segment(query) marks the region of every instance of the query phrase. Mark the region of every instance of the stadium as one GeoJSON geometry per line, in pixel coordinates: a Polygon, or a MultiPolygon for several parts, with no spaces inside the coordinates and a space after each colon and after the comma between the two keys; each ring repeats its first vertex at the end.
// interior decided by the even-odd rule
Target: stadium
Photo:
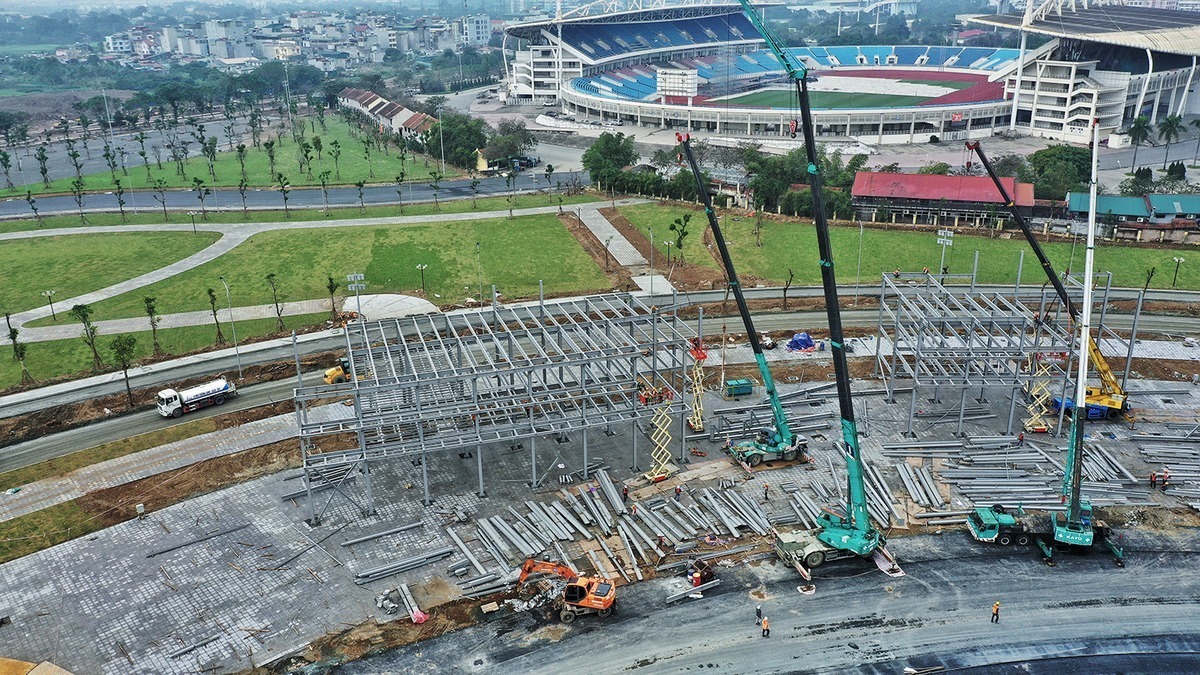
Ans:
{"type": "MultiPolygon", "coordinates": [[[[789,50],[808,69],[817,137],[876,145],[980,138],[1013,129],[1058,140],[1080,141],[1091,117],[1101,118],[1104,137],[1123,129],[1137,110],[1155,117],[1185,111],[1189,85],[1194,79],[1197,41],[1160,42],[1140,50],[1127,31],[1081,33],[1072,27],[1057,31],[1026,21],[1026,28],[1058,38],[1031,50],[961,46],[805,46],[789,50]],[[1013,115],[1016,91],[1020,112],[1013,115]]],[[[659,128],[683,128],[732,136],[789,137],[797,106],[784,71],[737,4],[685,5],[574,16],[510,26],[505,35],[518,48],[506,64],[508,103],[553,105],[579,120],[659,128]]],[[[1200,14],[1138,9],[1139,25],[1145,25],[1147,15],[1166,16],[1151,27],[1200,25],[1200,14]]],[[[994,16],[992,25],[1021,29],[1021,22],[1002,24],[994,16]]],[[[785,8],[768,4],[768,18],[785,8]]],[[[1040,7],[1065,1],[1047,0],[1040,7]]]]}

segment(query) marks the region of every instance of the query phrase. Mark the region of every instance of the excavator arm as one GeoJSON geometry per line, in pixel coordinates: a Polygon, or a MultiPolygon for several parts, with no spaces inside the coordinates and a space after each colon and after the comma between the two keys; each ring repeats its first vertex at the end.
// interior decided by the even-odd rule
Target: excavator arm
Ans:
{"type": "MultiPolygon", "coordinates": [[[[1080,310],[1070,297],[1061,279],[1057,274],[1025,218],[1016,207],[1014,200],[1009,194],[978,141],[966,143],[967,148],[974,152],[985,170],[995,185],[1011,214],[1034,253],[1060,300],[1066,308],[1071,321],[1072,327],[1078,323],[1080,316],[1080,310]]],[[[1099,389],[1091,388],[1088,392],[1088,402],[1098,404],[1117,411],[1128,410],[1128,405],[1126,395],[1115,374],[1101,353],[1096,341],[1090,334],[1087,338],[1087,347],[1089,358],[1100,377],[1101,385],[1099,389]]]]}
{"type": "Polygon", "coordinates": [[[573,580],[579,578],[579,574],[571,568],[563,564],[554,562],[529,559],[524,563],[517,583],[519,585],[525,582],[530,575],[537,573],[547,573],[554,574],[564,579],[573,580]]]}

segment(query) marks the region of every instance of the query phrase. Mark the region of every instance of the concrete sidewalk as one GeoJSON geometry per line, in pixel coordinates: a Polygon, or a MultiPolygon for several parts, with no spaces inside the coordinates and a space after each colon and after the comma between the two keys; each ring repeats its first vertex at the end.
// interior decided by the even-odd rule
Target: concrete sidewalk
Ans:
{"type": "MultiPolygon", "coordinates": [[[[0,522],[9,520],[77,498],[93,491],[120,485],[165,472],[189,466],[197,462],[242,451],[295,437],[298,433],[295,414],[285,414],[178,441],[82,468],[65,475],[38,481],[25,485],[15,494],[0,494],[0,522]]],[[[330,422],[351,417],[354,409],[337,403],[309,409],[309,420],[315,422],[330,422]]]]}

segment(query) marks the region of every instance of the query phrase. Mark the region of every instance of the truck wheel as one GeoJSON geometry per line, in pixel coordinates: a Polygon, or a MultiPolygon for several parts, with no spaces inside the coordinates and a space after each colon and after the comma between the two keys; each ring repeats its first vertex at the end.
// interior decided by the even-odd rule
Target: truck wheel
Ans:
{"type": "Polygon", "coordinates": [[[172,417],[177,418],[181,417],[183,414],[183,409],[181,408],[176,408],[172,413],[172,417]]]}
{"type": "Polygon", "coordinates": [[[997,539],[997,543],[1003,546],[1009,546],[1012,542],[1012,537],[1007,534],[1001,534],[997,539]]]}
{"type": "Polygon", "coordinates": [[[222,405],[226,400],[224,395],[220,395],[215,398],[214,403],[216,405],[222,405]]]}
{"type": "Polygon", "coordinates": [[[797,448],[792,448],[785,450],[782,454],[782,459],[786,461],[792,461],[796,459],[798,452],[797,448]]]}
{"type": "Polygon", "coordinates": [[[1107,410],[1105,415],[1107,420],[1116,420],[1120,413],[1118,409],[1109,407],[1107,410]]]}
{"type": "Polygon", "coordinates": [[[606,618],[612,614],[612,607],[610,607],[598,610],[598,616],[601,618],[606,618]]]}
{"type": "Polygon", "coordinates": [[[757,453],[753,453],[748,456],[748,462],[751,467],[755,467],[759,465],[763,460],[762,454],[757,453]]]}
{"type": "Polygon", "coordinates": [[[336,384],[345,383],[348,379],[343,375],[337,375],[332,379],[332,383],[336,384]]]}
{"type": "Polygon", "coordinates": [[[577,616],[575,612],[569,609],[563,609],[560,613],[560,619],[562,623],[567,624],[572,623],[577,616]]]}
{"type": "Polygon", "coordinates": [[[825,553],[822,551],[814,551],[805,556],[804,562],[806,567],[812,569],[821,566],[825,561],[825,553]]]}
{"type": "Polygon", "coordinates": [[[1030,541],[1030,536],[1022,534],[1018,536],[1016,541],[1019,546],[1025,546],[1029,545],[1030,541]]]}

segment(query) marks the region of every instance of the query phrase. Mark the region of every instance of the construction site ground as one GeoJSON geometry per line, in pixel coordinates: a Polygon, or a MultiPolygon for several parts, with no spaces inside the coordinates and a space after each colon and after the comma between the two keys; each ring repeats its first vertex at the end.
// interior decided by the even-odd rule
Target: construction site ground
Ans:
{"type": "MultiPolygon", "coordinates": [[[[1114,649],[1104,617],[1122,617],[1127,645],[1197,650],[1180,615],[1197,611],[1194,575],[1179,574],[1195,562],[1197,520],[1183,500],[1151,490],[1144,480],[1156,467],[1145,461],[1133,433],[1181,433],[1167,425],[1200,409],[1200,389],[1182,381],[1191,362],[1182,360],[1172,381],[1135,383],[1145,422],[1095,424],[1089,434],[1140,480],[1115,486],[1131,502],[1105,514],[1121,533],[1129,565],[1120,571],[1100,552],[1045,568],[1033,550],[975,544],[961,527],[919,527],[912,514],[927,510],[909,498],[883,445],[896,442],[909,413],[905,399],[886,404],[878,393],[857,397],[865,459],[883,474],[896,498],[889,546],[909,576],[890,579],[866,561],[838,561],[818,571],[814,596],[797,594],[798,574],[773,560],[767,539],[742,527],[737,538],[719,529],[697,538],[693,554],[757,545],[716,566],[721,586],[664,609],[664,595],[682,589],[682,578],[641,566],[647,581],[621,587],[618,613],[606,621],[587,615],[568,627],[503,603],[504,596],[467,601],[445,564],[461,556],[446,530],[452,528],[490,572],[507,572],[515,561],[495,562],[474,531],[482,517],[511,518],[509,506],[527,512],[526,500],[548,503],[596,484],[559,480],[583,469],[580,441],[539,437],[535,447],[541,488],[531,491],[530,445],[481,448],[487,497],[477,495],[476,457],[434,453],[427,458],[432,506],[422,505],[420,462],[405,460],[373,465],[371,485],[379,513],[370,517],[333,491],[317,492],[317,508],[329,504],[319,528],[304,524],[310,508],[302,496],[299,470],[288,470],[221,489],[204,482],[178,488],[206,493],[137,518],[129,497],[144,494],[148,483],[78,497],[122,523],[0,566],[0,614],[12,620],[0,628],[0,646],[6,656],[31,661],[50,660],[78,673],[238,672],[263,665],[280,672],[303,666],[316,673],[374,652],[385,652],[344,672],[493,670],[614,672],[643,667],[673,670],[696,668],[835,671],[865,665],[920,664],[927,654],[959,666],[1052,655],[1069,638],[1103,654],[1114,649]],[[358,571],[453,546],[451,557],[382,580],[356,585],[358,571]],[[405,582],[431,621],[414,628],[405,613],[386,615],[376,607],[375,597],[405,582]],[[765,651],[753,621],[754,604],[763,604],[785,648],[765,651]],[[1024,626],[1016,639],[998,638],[985,623],[992,601],[1005,599],[1005,626],[1024,626]],[[385,529],[420,522],[418,527],[353,546],[338,544],[385,529]],[[419,649],[383,650],[415,640],[424,640],[479,623],[455,638],[424,641],[419,649]],[[485,614],[479,607],[500,600],[500,610],[485,614]],[[582,638],[576,650],[555,647],[582,638]],[[595,661],[598,645],[609,658],[595,661]]],[[[742,436],[761,421],[719,410],[758,404],[762,394],[730,402],[709,393],[706,405],[711,434],[672,444],[672,453],[685,458],[665,483],[647,484],[649,440],[640,436],[638,458],[630,456],[631,427],[590,435],[590,459],[602,461],[615,481],[629,481],[632,499],[644,504],[672,498],[675,484],[685,488],[680,504],[694,507],[704,488],[720,491],[723,482],[756,504],[771,522],[788,522],[796,493],[827,504],[844,484],[843,463],[833,447],[836,420],[822,371],[829,353],[815,352],[781,366],[781,392],[814,391],[787,399],[790,413],[817,419],[807,434],[814,464],[763,467],[751,474],[719,452],[726,435],[742,436]]],[[[1007,396],[989,399],[997,417],[965,422],[968,437],[1003,434],[1007,396]]],[[[579,537],[560,543],[573,565],[591,574],[596,543],[579,537]]],[[[954,426],[921,420],[918,440],[951,441],[954,426]]],[[[1063,437],[1038,436],[1025,440],[1061,462],[1063,437]]],[[[961,494],[940,482],[947,509],[965,508],[961,494]]],[[[277,468],[291,461],[282,450],[252,461],[277,468]]],[[[946,461],[910,458],[909,462],[938,472],[946,461]]],[[[878,392],[879,382],[858,381],[856,389],[878,392]]],[[[865,376],[871,370],[867,359],[855,361],[865,376]]],[[[159,480],[153,470],[138,479],[159,480]]]]}

